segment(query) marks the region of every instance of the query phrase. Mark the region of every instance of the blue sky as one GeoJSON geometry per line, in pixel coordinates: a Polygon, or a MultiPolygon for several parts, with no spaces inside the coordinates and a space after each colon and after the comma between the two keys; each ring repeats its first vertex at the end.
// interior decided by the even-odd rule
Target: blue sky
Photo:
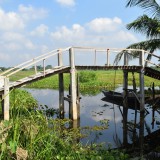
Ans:
{"type": "Polygon", "coordinates": [[[32,58],[46,52],[57,48],[61,48],[71,46],[89,46],[111,48],[121,48],[126,47],[130,44],[137,42],[145,38],[140,35],[132,31],[129,31],[125,28],[126,24],[135,20],[139,16],[143,14],[143,11],[137,7],[129,8],[125,8],[126,0],[113,0],[109,1],[105,0],[35,0],[0,0],[0,47],[0,56],[1,66],[13,66],[19,63],[32,58]]]}

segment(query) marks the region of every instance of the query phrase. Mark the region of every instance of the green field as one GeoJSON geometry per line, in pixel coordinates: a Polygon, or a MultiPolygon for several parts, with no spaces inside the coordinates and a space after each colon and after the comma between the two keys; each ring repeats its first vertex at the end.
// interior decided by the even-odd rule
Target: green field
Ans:
{"type": "MultiPolygon", "coordinates": [[[[123,84],[123,72],[120,70],[111,70],[107,71],[78,71],[77,73],[81,76],[80,74],[83,73],[87,73],[87,78],[88,80],[84,82],[80,82],[80,85],[83,89],[83,87],[87,87],[92,86],[93,88],[93,85],[98,87],[102,87],[113,86],[111,87],[117,86],[123,84]],[[91,74],[95,74],[96,76],[96,78],[95,79],[91,79],[91,74]]],[[[48,77],[33,83],[29,84],[28,87],[35,88],[52,88],[57,89],[58,87],[58,75],[53,75],[55,76],[48,77]]],[[[34,74],[34,71],[21,71],[16,74],[10,77],[10,81],[15,81],[30,75],[34,74]]],[[[155,86],[160,86],[160,81],[149,77],[145,76],[145,86],[148,87],[154,82],[155,84],[155,86]]],[[[69,74],[65,73],[64,76],[65,89],[66,88],[68,88],[69,82],[69,74]]],[[[132,73],[129,73],[128,82],[129,86],[133,84],[133,80],[132,73]]],[[[136,83],[138,87],[139,85],[139,74],[137,73],[135,73],[136,83]]]]}
{"type": "MultiPolygon", "coordinates": [[[[93,90],[99,90],[104,88],[113,89],[117,87],[118,86],[123,84],[123,72],[120,70],[112,70],[106,71],[102,70],[104,71],[79,71],[77,72],[79,76],[80,82],[80,89],[81,91],[85,90],[89,89],[88,90],[92,89],[93,90]]],[[[32,84],[27,85],[27,87],[32,88],[43,88],[58,89],[58,75],[53,75],[55,76],[48,77],[43,79],[36,82],[30,83],[32,84]]],[[[23,78],[30,75],[34,74],[34,71],[21,71],[17,73],[17,74],[10,77],[10,80],[13,81],[23,78]]],[[[160,86],[160,81],[149,77],[145,76],[145,85],[146,87],[150,87],[153,82],[155,83],[155,86],[160,86]]],[[[70,75],[66,73],[64,75],[64,85],[66,90],[68,89],[70,81],[70,75]]],[[[128,82],[129,85],[133,85],[133,78],[132,73],[129,73],[128,82]]],[[[137,73],[135,73],[136,85],[139,86],[139,74],[137,73]]]]}

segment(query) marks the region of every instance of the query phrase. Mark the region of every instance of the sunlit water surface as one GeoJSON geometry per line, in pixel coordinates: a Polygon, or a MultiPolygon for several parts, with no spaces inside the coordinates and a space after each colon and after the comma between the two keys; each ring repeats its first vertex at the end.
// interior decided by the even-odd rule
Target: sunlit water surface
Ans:
{"type": "MultiPolygon", "coordinates": [[[[98,131],[91,134],[89,138],[85,138],[81,141],[84,143],[89,143],[93,142],[100,143],[105,142],[107,146],[110,145],[113,147],[117,147],[117,144],[122,143],[123,137],[122,115],[120,111],[118,106],[101,100],[104,96],[101,92],[99,94],[92,96],[85,95],[81,95],[80,108],[80,125],[81,127],[85,126],[89,126],[100,125],[100,120],[104,120],[105,119],[109,120],[109,125],[108,129],[102,131],[98,131]]],[[[29,91],[38,102],[39,105],[46,105],[50,108],[58,109],[59,97],[58,98],[59,93],[57,90],[47,89],[24,89],[28,91],[29,91]]],[[[159,126],[155,124],[153,128],[151,125],[152,119],[152,114],[148,114],[146,117],[145,122],[145,134],[146,136],[147,132],[148,127],[151,132],[155,130],[159,129],[159,126]]],[[[128,121],[134,120],[135,111],[129,109],[128,116],[128,121]]],[[[68,102],[65,101],[65,116],[68,117],[69,106],[68,102]]],[[[156,111],[155,114],[156,121],[160,121],[160,117],[158,118],[159,115],[156,111]]],[[[152,111],[151,110],[148,106],[147,109],[150,113],[152,111]]],[[[139,121],[139,112],[137,116],[137,121],[139,121]]],[[[65,92],[65,96],[67,96],[68,92],[65,92]]],[[[121,88],[117,89],[121,91],[121,88]]],[[[139,132],[137,129],[137,133],[139,132]]]]}

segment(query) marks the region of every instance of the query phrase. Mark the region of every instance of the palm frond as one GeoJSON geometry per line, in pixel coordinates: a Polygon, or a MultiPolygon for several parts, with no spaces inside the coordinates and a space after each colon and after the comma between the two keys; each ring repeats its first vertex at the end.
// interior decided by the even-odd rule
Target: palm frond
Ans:
{"type": "Polygon", "coordinates": [[[160,16],[160,7],[158,3],[157,4],[156,0],[127,0],[126,8],[127,7],[129,7],[138,6],[144,9],[149,12],[151,12],[149,13],[153,15],[153,16],[158,18],[159,20],[160,16]]]}
{"type": "MultiPolygon", "coordinates": [[[[151,40],[144,41],[137,43],[133,44],[127,47],[126,49],[142,49],[147,51],[151,53],[153,53],[156,49],[160,49],[160,39],[153,39],[151,40]]],[[[114,64],[118,64],[122,57],[125,52],[126,54],[126,51],[124,50],[122,51],[118,54],[117,55],[114,61],[114,64]]],[[[139,51],[131,51],[131,53],[129,53],[129,60],[131,60],[138,57],[140,53],[139,51]]],[[[147,58],[148,60],[151,59],[151,55],[150,54],[147,58]]]]}
{"type": "Polygon", "coordinates": [[[128,30],[133,29],[134,29],[134,31],[141,33],[147,36],[147,38],[156,38],[160,37],[160,21],[158,19],[154,18],[150,18],[146,15],[145,15],[138,17],[136,20],[128,24],[127,23],[127,28],[128,30]]]}
{"type": "Polygon", "coordinates": [[[149,53],[153,53],[156,49],[160,49],[160,39],[150,39],[152,40],[148,40],[133,44],[127,47],[128,50],[130,48],[135,49],[141,49],[151,52],[149,53]]]}

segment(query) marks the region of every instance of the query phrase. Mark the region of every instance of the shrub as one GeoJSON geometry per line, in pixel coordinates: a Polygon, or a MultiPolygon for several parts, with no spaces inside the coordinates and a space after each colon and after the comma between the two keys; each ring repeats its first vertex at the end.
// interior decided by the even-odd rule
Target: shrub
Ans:
{"type": "Polygon", "coordinates": [[[79,75],[79,81],[82,83],[93,81],[97,80],[97,76],[95,72],[91,71],[93,72],[87,71],[81,71],[79,75]]]}

